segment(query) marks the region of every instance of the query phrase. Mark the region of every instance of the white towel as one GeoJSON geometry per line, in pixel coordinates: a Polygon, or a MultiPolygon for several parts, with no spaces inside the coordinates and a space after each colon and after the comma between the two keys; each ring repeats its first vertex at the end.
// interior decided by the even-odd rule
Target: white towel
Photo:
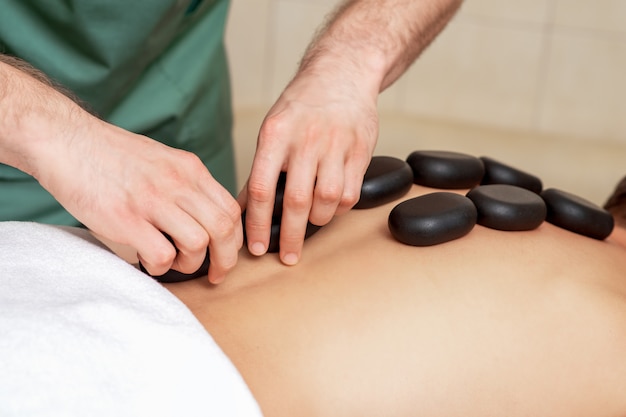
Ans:
{"type": "Polygon", "coordinates": [[[239,373],[188,309],[176,298],[157,283],[107,250],[84,230],[21,222],[0,222],[0,416],[11,416],[261,416],[259,408],[239,373]]]}

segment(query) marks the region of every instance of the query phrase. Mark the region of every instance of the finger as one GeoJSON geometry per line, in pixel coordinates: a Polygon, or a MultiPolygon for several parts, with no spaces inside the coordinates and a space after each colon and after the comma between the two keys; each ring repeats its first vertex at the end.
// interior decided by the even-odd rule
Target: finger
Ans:
{"type": "Polygon", "coordinates": [[[209,235],[208,243],[210,255],[210,263],[208,275],[209,281],[215,284],[222,282],[227,274],[236,264],[238,257],[238,253],[243,243],[243,229],[241,221],[241,208],[235,199],[216,182],[207,185],[207,191],[212,198],[211,202],[202,207],[198,204],[190,206],[189,211],[209,235]]]}
{"type": "Polygon", "coordinates": [[[280,257],[283,263],[290,265],[295,265],[299,260],[301,256],[301,252],[312,203],[317,165],[308,164],[300,160],[294,160],[294,163],[289,166],[287,173],[287,180],[283,200],[283,212],[281,221],[280,242],[280,257]]]}
{"type": "Polygon", "coordinates": [[[138,259],[151,276],[159,276],[165,274],[170,268],[176,256],[176,250],[174,246],[163,234],[160,230],[150,223],[142,220],[132,225],[128,225],[127,230],[133,230],[132,238],[128,242],[130,246],[136,249],[138,259]]]}
{"type": "Polygon", "coordinates": [[[197,271],[201,266],[206,256],[206,252],[209,242],[209,235],[205,228],[193,218],[190,214],[178,207],[170,211],[156,226],[169,236],[172,240],[176,250],[176,255],[170,267],[172,269],[187,274],[191,274],[197,271]]]}
{"type": "Polygon", "coordinates": [[[208,279],[211,283],[216,284],[223,282],[228,272],[234,268],[237,262],[239,250],[241,247],[241,240],[237,237],[233,227],[227,224],[227,217],[220,214],[213,216],[215,222],[211,225],[210,232],[209,248],[210,260],[208,275],[208,279]]]}
{"type": "MultiPolygon", "coordinates": [[[[232,236],[235,238],[235,242],[239,250],[243,243],[243,228],[241,218],[242,207],[239,203],[218,181],[211,177],[210,180],[204,182],[202,188],[205,195],[210,196],[212,200],[228,218],[234,228],[232,236]]],[[[198,219],[202,219],[202,215],[207,208],[196,206],[197,213],[193,216],[198,219]]]]}
{"type": "MultiPolygon", "coordinates": [[[[153,212],[151,217],[147,219],[152,228],[160,232],[159,242],[164,238],[169,242],[169,248],[173,249],[173,255],[164,260],[150,269],[142,262],[143,266],[154,276],[155,266],[161,271],[160,276],[171,269],[187,274],[195,273],[205,260],[209,237],[207,231],[186,211],[175,204],[169,204],[167,208],[160,206],[153,212]]],[[[149,264],[154,264],[146,254],[140,253],[142,259],[149,264]]],[[[143,241],[139,245],[146,245],[143,241]]]]}
{"type": "Polygon", "coordinates": [[[340,215],[349,211],[359,200],[364,176],[371,157],[369,155],[366,159],[358,158],[352,158],[347,161],[345,167],[345,177],[343,193],[335,214],[340,215]]]}
{"type": "Polygon", "coordinates": [[[248,192],[247,181],[246,182],[238,194],[236,199],[240,207],[241,211],[243,211],[246,209],[248,196],[247,195],[248,192]]]}
{"type": "Polygon", "coordinates": [[[276,187],[281,167],[270,164],[264,166],[261,157],[259,160],[255,159],[250,177],[247,183],[246,210],[246,222],[245,226],[248,246],[249,251],[254,255],[259,256],[265,254],[268,247],[275,199],[276,187]]]}
{"type": "Polygon", "coordinates": [[[320,162],[317,175],[313,197],[313,201],[309,217],[310,223],[320,226],[327,224],[334,216],[341,199],[344,193],[344,168],[343,159],[334,159],[326,158],[320,162]]]}

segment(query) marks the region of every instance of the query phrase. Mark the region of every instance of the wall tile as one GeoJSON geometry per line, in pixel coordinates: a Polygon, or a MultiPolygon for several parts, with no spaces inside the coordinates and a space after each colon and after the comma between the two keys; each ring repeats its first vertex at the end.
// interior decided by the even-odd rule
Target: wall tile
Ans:
{"type": "Polygon", "coordinates": [[[312,39],[315,33],[322,25],[326,17],[332,10],[335,2],[325,1],[308,2],[310,1],[279,0],[274,2],[273,10],[274,18],[272,31],[271,46],[273,50],[273,59],[269,69],[269,94],[266,100],[273,103],[296,72],[300,60],[306,48],[312,39]]]}
{"type": "Polygon", "coordinates": [[[401,110],[402,106],[402,102],[404,95],[403,93],[406,88],[407,81],[407,77],[405,73],[405,76],[400,77],[396,82],[381,93],[378,98],[378,107],[379,111],[384,112],[390,112],[397,111],[401,110]]]}
{"type": "Polygon", "coordinates": [[[271,0],[232,0],[229,18],[226,33],[226,45],[229,55],[233,92],[233,107],[252,107],[265,106],[264,99],[267,59],[271,54],[268,43],[268,20],[271,0]]]}
{"type": "Polygon", "coordinates": [[[626,44],[623,37],[594,36],[576,31],[558,30],[552,36],[551,54],[548,66],[546,88],[541,108],[540,121],[540,128],[547,132],[554,132],[583,137],[626,141],[626,117],[624,117],[624,98],[626,94],[626,81],[624,77],[626,70],[626,44]]]}
{"type": "Polygon", "coordinates": [[[465,0],[461,8],[460,13],[466,15],[479,16],[498,20],[500,21],[505,20],[541,24],[547,23],[549,18],[549,11],[550,3],[554,0],[465,0]]]}
{"type": "MultiPolygon", "coordinates": [[[[626,71],[626,0],[466,0],[458,16],[409,71],[379,98],[379,108],[385,112],[401,112],[448,121],[474,123],[503,128],[530,129],[585,138],[606,138],[626,142],[626,122],[622,122],[621,106],[626,90],[623,75],[626,71]]],[[[227,34],[227,45],[230,56],[235,108],[269,108],[294,73],[301,56],[316,30],[338,1],[332,0],[233,0],[227,34]]]]}
{"type": "Polygon", "coordinates": [[[622,0],[556,0],[555,17],[555,23],[560,26],[563,26],[604,31],[626,32],[626,1],[622,0]]]}
{"type": "Polygon", "coordinates": [[[424,116],[526,130],[532,126],[534,108],[536,104],[543,36],[541,32],[517,28],[509,29],[497,26],[483,25],[476,21],[458,16],[423,55],[409,72],[403,111],[424,116]]]}

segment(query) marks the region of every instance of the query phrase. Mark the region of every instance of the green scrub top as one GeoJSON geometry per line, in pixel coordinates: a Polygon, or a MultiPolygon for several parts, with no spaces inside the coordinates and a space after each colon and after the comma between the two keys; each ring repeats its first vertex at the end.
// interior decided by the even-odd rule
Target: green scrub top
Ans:
{"type": "MultiPolygon", "coordinates": [[[[0,11],[0,52],[22,58],[73,92],[91,108],[100,118],[133,132],[145,135],[171,146],[193,152],[201,158],[215,178],[234,195],[236,190],[232,135],[232,115],[229,77],[223,38],[229,0],[156,0],[144,1],[108,0],[6,0],[0,11]]],[[[0,220],[15,220],[74,225],[79,223],[57,203],[33,178],[14,168],[0,164],[0,220]]]]}

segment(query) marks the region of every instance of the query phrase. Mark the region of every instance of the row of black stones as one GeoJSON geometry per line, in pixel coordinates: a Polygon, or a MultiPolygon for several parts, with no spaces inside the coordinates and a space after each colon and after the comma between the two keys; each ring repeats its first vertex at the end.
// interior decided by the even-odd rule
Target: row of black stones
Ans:
{"type": "Polygon", "coordinates": [[[614,225],[612,215],[591,202],[570,193],[553,188],[544,190],[541,180],[535,176],[487,157],[479,158],[462,153],[443,151],[415,151],[409,155],[406,161],[386,156],[373,158],[365,175],[361,198],[355,208],[368,208],[387,203],[401,197],[408,191],[413,183],[433,188],[446,189],[471,189],[464,195],[443,191],[431,193],[402,202],[391,211],[388,221],[390,232],[398,241],[415,246],[428,246],[442,243],[462,237],[471,231],[476,224],[503,231],[519,231],[536,229],[544,220],[567,230],[603,241],[611,232],[614,225]]]}
{"type": "MultiPolygon", "coordinates": [[[[471,189],[465,196],[450,192],[434,192],[402,202],[391,211],[388,221],[390,231],[398,241],[415,246],[428,246],[443,243],[463,236],[470,232],[477,223],[494,229],[510,231],[530,230],[536,228],[545,220],[568,230],[601,240],[607,237],[613,229],[613,218],[609,213],[592,203],[569,193],[555,189],[542,190],[542,181],[537,177],[487,157],[477,158],[466,154],[443,151],[415,151],[409,155],[406,161],[394,157],[378,156],[373,157],[364,176],[360,199],[354,208],[359,209],[373,208],[399,199],[409,191],[413,183],[433,188],[446,189],[471,189]]],[[[281,173],[277,185],[268,252],[275,253],[279,251],[280,226],[287,173],[281,173]]],[[[209,266],[209,250],[204,261],[196,272],[187,274],[172,270],[153,278],[164,283],[180,282],[207,275],[209,266]]],[[[308,222],[305,239],[316,233],[321,227],[308,222]]],[[[241,218],[245,224],[245,210],[241,218]]],[[[147,273],[141,263],[140,268],[147,273]]]]}

